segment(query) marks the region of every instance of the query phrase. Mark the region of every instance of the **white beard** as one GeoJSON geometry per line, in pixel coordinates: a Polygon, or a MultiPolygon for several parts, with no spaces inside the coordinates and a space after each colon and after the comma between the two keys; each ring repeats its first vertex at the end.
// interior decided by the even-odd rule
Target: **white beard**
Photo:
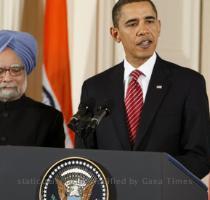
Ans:
{"type": "Polygon", "coordinates": [[[25,80],[22,86],[18,87],[16,86],[18,85],[5,83],[0,83],[0,101],[7,102],[7,101],[11,101],[19,99],[25,92],[27,87],[27,80],[25,77],[25,80]]]}
{"type": "Polygon", "coordinates": [[[14,88],[1,88],[0,91],[0,100],[5,102],[8,101],[15,99],[19,96],[19,95],[18,91],[16,87],[12,87],[14,88]]]}

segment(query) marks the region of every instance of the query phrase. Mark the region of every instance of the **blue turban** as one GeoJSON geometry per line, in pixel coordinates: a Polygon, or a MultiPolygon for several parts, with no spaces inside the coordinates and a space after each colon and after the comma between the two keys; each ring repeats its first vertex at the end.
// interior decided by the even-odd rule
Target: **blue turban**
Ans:
{"type": "Polygon", "coordinates": [[[28,75],[31,72],[36,65],[36,61],[37,45],[36,41],[34,37],[28,33],[24,32],[20,32],[7,30],[1,30],[0,33],[0,52],[1,52],[6,48],[8,47],[12,49],[21,59],[24,65],[25,69],[28,75]]]}

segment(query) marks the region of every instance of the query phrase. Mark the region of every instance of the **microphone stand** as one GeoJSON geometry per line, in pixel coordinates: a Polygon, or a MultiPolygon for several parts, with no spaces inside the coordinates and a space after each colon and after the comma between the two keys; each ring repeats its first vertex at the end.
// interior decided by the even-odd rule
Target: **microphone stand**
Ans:
{"type": "Polygon", "coordinates": [[[69,128],[71,128],[71,130],[72,130],[77,134],[80,139],[81,137],[82,142],[84,146],[84,148],[90,149],[88,148],[93,148],[94,145],[89,144],[89,142],[87,140],[88,136],[91,137],[92,137],[93,132],[90,133],[86,128],[87,126],[90,122],[92,118],[92,116],[90,113],[82,117],[77,121],[75,123],[71,123],[69,124],[69,128]]]}
{"type": "Polygon", "coordinates": [[[86,131],[86,127],[89,122],[91,118],[92,117],[85,117],[81,119],[79,124],[76,130],[75,131],[76,135],[77,133],[78,135],[82,140],[83,144],[85,148],[89,148],[87,140],[87,137],[88,135],[86,131]]]}

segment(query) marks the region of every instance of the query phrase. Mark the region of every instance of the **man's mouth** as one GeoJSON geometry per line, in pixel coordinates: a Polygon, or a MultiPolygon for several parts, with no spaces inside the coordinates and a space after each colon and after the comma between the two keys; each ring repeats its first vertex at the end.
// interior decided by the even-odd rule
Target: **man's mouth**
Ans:
{"type": "Polygon", "coordinates": [[[146,49],[150,47],[152,43],[152,41],[150,40],[143,40],[140,42],[136,44],[141,48],[146,49]]]}
{"type": "Polygon", "coordinates": [[[13,86],[3,86],[5,87],[0,87],[1,90],[10,90],[16,88],[13,86]]]}

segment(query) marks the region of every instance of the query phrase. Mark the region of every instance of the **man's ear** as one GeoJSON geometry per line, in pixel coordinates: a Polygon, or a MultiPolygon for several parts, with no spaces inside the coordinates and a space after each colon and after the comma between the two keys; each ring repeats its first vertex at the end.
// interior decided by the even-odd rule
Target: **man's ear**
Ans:
{"type": "Polygon", "coordinates": [[[160,37],[161,27],[161,22],[162,21],[158,20],[158,29],[159,35],[160,37]]]}
{"type": "Polygon", "coordinates": [[[110,33],[114,40],[119,43],[121,42],[120,34],[119,33],[119,29],[115,27],[111,27],[110,29],[110,33]]]}

